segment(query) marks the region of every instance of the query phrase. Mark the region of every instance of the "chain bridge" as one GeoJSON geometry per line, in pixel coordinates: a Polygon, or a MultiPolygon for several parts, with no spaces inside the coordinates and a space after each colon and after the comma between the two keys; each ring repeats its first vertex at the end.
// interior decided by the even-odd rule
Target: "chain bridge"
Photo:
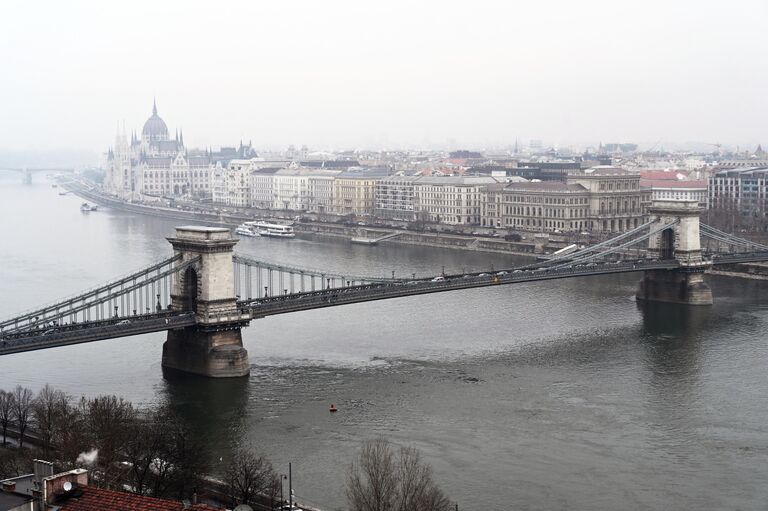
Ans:
{"type": "Polygon", "coordinates": [[[240,331],[255,319],[278,314],[385,299],[475,288],[617,273],[643,272],[636,299],[698,305],[712,304],[713,296],[702,275],[712,266],[768,260],[768,247],[700,223],[696,201],[657,201],[651,207],[647,223],[608,240],[570,254],[529,265],[462,274],[441,274],[426,278],[402,278],[353,275],[290,266],[264,261],[233,251],[237,241],[226,228],[193,226],[176,227],[176,236],[168,239],[174,249],[171,257],[71,297],[35,309],[0,322],[0,355],[155,332],[167,331],[162,363],[164,367],[214,377],[233,377],[247,375],[250,368],[240,331]]]}

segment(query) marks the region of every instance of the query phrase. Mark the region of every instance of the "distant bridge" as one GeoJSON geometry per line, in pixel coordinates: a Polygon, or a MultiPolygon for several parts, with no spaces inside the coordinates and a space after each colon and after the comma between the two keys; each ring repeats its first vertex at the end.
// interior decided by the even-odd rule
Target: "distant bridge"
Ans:
{"type": "Polygon", "coordinates": [[[10,167],[0,166],[0,171],[17,172],[21,173],[22,175],[23,182],[29,184],[32,180],[32,175],[35,173],[45,172],[68,173],[74,173],[76,169],[65,167],[40,167],[36,168],[24,167],[10,167]]]}
{"type": "Polygon", "coordinates": [[[178,227],[175,238],[168,238],[175,250],[172,257],[77,295],[0,322],[0,355],[160,331],[169,331],[163,352],[163,366],[216,377],[247,375],[249,366],[240,331],[255,318],[334,306],[456,290],[618,273],[643,272],[637,299],[704,305],[712,303],[712,293],[703,280],[703,273],[712,266],[768,260],[768,245],[756,243],[699,223],[698,208],[696,201],[666,201],[655,203],[647,223],[595,246],[530,265],[462,274],[441,274],[426,278],[396,278],[353,275],[275,264],[232,252],[237,242],[226,228],[178,227]]]}

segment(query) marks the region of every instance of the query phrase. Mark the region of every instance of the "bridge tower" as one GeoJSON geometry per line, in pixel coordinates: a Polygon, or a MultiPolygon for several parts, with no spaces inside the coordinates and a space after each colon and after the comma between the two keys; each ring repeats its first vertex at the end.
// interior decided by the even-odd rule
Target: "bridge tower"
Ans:
{"type": "Polygon", "coordinates": [[[241,328],[249,323],[250,315],[239,311],[235,294],[232,256],[234,246],[238,240],[232,238],[229,229],[223,228],[195,226],[176,227],[176,236],[167,240],[172,244],[175,254],[183,256],[179,263],[196,257],[200,258],[198,262],[177,275],[171,293],[171,309],[194,311],[196,318],[196,325],[181,329],[168,331],[168,336],[163,348],[162,367],[213,377],[235,377],[248,375],[250,369],[247,353],[242,344],[241,328]]]}
{"type": "Polygon", "coordinates": [[[703,260],[701,252],[699,225],[700,214],[698,201],[678,200],[654,201],[649,210],[652,231],[663,225],[675,223],[670,227],[661,231],[650,238],[648,244],[649,256],[661,259],[676,259],[681,266],[673,270],[647,270],[636,294],[638,300],[654,301],[696,305],[712,305],[713,297],[710,287],[703,281],[703,274],[710,264],[703,260]]]}

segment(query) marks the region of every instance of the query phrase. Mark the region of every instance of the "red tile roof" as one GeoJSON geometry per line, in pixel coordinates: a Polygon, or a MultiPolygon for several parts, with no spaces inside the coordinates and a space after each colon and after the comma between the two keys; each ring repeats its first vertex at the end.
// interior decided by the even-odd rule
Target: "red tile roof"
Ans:
{"type": "MultiPolygon", "coordinates": [[[[185,508],[180,501],[169,500],[143,496],[117,491],[98,488],[90,486],[80,488],[82,495],[76,498],[72,497],[61,505],[61,511],[181,511],[185,508]]],[[[216,511],[215,508],[202,504],[198,504],[186,509],[197,511],[216,511]]]]}
{"type": "Polygon", "coordinates": [[[703,180],[682,180],[678,181],[666,180],[660,180],[640,179],[640,185],[644,187],[661,188],[706,189],[707,187],[707,181],[703,180]]]}
{"type": "Polygon", "coordinates": [[[681,179],[677,176],[687,176],[689,172],[678,170],[671,171],[655,170],[640,170],[641,179],[656,180],[676,180],[681,179]]]}

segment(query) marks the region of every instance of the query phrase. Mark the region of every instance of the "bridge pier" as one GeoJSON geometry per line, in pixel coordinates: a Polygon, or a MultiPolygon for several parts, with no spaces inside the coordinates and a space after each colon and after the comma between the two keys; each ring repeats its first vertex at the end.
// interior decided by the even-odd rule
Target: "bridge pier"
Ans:
{"type": "Polygon", "coordinates": [[[675,224],[651,237],[648,242],[648,251],[650,256],[659,259],[676,259],[680,265],[679,269],[669,270],[654,270],[646,271],[635,297],[640,300],[695,305],[713,305],[713,297],[711,289],[703,278],[704,272],[710,265],[703,260],[701,253],[699,221],[700,213],[697,201],[666,200],[668,201],[655,201],[649,210],[651,220],[656,222],[650,229],[669,224],[675,224]]]}
{"type": "Polygon", "coordinates": [[[178,275],[171,294],[171,308],[178,310],[195,311],[196,325],[170,331],[163,347],[162,366],[166,368],[212,377],[238,377],[248,375],[250,370],[247,352],[242,344],[241,328],[249,323],[250,315],[238,310],[234,287],[232,256],[233,248],[238,240],[232,238],[229,229],[194,226],[176,227],[176,237],[168,239],[176,254],[182,254],[179,264],[199,256],[199,262],[178,275]]]}
{"type": "Polygon", "coordinates": [[[713,305],[713,295],[710,287],[703,281],[703,272],[689,272],[678,270],[651,270],[645,272],[644,278],[640,282],[636,297],[639,300],[694,305],[713,305]]]}

